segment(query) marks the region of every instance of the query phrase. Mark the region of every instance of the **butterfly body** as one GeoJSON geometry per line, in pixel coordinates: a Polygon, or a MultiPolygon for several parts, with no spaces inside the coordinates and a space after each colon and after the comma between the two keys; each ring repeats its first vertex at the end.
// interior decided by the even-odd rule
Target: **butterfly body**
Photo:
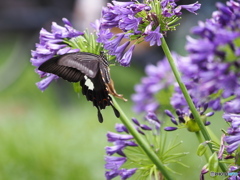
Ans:
{"type": "Polygon", "coordinates": [[[98,109],[98,118],[101,123],[103,120],[100,110],[106,108],[106,106],[112,106],[113,109],[116,116],[119,117],[120,115],[116,108],[113,105],[112,100],[109,94],[125,100],[121,95],[117,94],[114,87],[113,82],[110,77],[109,66],[108,62],[102,53],[99,55],[94,54],[85,52],[79,52],[75,53],[71,53],[54,57],[48,60],[41,65],[40,65],[38,69],[44,72],[51,73],[56,75],[70,82],[79,82],[82,87],[82,92],[86,97],[88,101],[92,101],[94,106],[98,109]]]}

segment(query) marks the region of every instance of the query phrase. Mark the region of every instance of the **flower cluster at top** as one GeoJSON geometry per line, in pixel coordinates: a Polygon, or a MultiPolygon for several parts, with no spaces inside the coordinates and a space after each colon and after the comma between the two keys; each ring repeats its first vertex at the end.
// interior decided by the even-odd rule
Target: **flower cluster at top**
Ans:
{"type": "MultiPolygon", "coordinates": [[[[155,166],[142,150],[135,141],[133,136],[129,134],[128,129],[122,124],[116,124],[115,128],[118,133],[110,132],[107,133],[108,142],[113,143],[113,146],[106,147],[106,151],[107,155],[105,158],[106,163],[105,167],[107,170],[105,174],[107,180],[109,180],[119,176],[123,179],[127,179],[134,175],[146,179],[152,179],[154,176],[154,179],[160,179],[160,174],[155,166]],[[116,154],[118,156],[112,156],[116,154]]],[[[168,164],[173,162],[178,163],[180,157],[186,155],[186,153],[181,153],[173,154],[169,151],[182,143],[175,144],[175,142],[168,146],[166,146],[166,143],[160,134],[161,123],[155,114],[149,112],[145,118],[147,124],[141,124],[137,119],[133,118],[131,119],[135,125],[135,127],[140,134],[145,137],[149,144],[161,159],[164,164],[168,164]]]]}
{"type": "MultiPolygon", "coordinates": [[[[240,18],[240,2],[231,0],[225,4],[217,3],[218,10],[213,13],[212,18],[207,20],[206,22],[200,22],[198,26],[193,28],[192,33],[199,36],[199,38],[195,39],[188,37],[188,41],[186,48],[190,55],[186,57],[175,56],[176,63],[182,75],[182,79],[196,107],[202,107],[206,104],[214,110],[223,110],[228,113],[240,113],[240,41],[240,28],[239,24],[240,18]]],[[[160,105],[161,108],[161,103],[156,95],[159,92],[170,88],[168,84],[163,85],[165,81],[167,81],[172,78],[169,73],[168,77],[162,77],[162,71],[161,64],[164,65],[164,61],[160,61],[156,66],[147,66],[146,70],[151,67],[152,72],[146,74],[149,76],[142,79],[142,84],[136,86],[136,93],[133,97],[135,104],[134,109],[138,112],[144,112],[150,106],[155,112],[160,105]],[[157,89],[158,86],[158,90],[152,91],[153,88],[157,89]],[[144,104],[138,102],[148,102],[144,104]]],[[[175,89],[170,101],[172,106],[176,109],[179,109],[187,114],[189,110],[187,103],[178,85],[175,83],[175,89]]],[[[165,74],[168,68],[166,65],[165,74]]]]}
{"type": "MultiPolygon", "coordinates": [[[[40,42],[36,44],[36,50],[32,50],[31,54],[32,56],[31,60],[29,61],[33,64],[32,65],[37,67],[37,68],[43,63],[56,55],[62,55],[68,53],[78,52],[80,50],[78,49],[72,49],[65,41],[69,39],[83,35],[83,33],[78,31],[74,29],[69,21],[65,18],[63,18],[64,27],[60,26],[56,23],[54,22],[52,23],[51,32],[49,32],[43,28],[41,29],[39,38],[40,42]]],[[[43,91],[44,90],[48,87],[48,86],[53,80],[58,78],[58,76],[50,73],[46,73],[36,69],[36,71],[40,76],[41,78],[46,77],[46,78],[37,83],[38,88],[43,91]]]]}
{"type": "Polygon", "coordinates": [[[200,8],[200,4],[196,2],[196,3],[188,5],[178,5],[174,2],[178,0],[146,0],[142,3],[137,2],[139,1],[125,2],[112,1],[112,3],[108,3],[107,7],[103,7],[102,11],[102,15],[101,19],[96,21],[93,25],[97,32],[98,38],[98,42],[104,43],[104,48],[108,50],[110,54],[116,56],[117,61],[123,66],[129,66],[132,55],[135,45],[143,41],[150,42],[150,46],[156,45],[161,46],[161,38],[165,35],[167,31],[171,30],[175,30],[175,27],[180,24],[174,24],[181,18],[177,17],[182,14],[180,10],[185,9],[193,13],[200,8]],[[123,31],[115,35],[110,30],[113,28],[118,28],[123,31]],[[123,38],[128,39],[125,43],[121,43],[123,38]]]}

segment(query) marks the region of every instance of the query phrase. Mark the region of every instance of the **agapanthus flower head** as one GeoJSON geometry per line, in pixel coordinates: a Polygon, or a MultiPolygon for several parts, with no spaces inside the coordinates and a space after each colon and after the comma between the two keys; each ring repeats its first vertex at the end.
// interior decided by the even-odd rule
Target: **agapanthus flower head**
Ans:
{"type": "MultiPolygon", "coordinates": [[[[46,30],[42,28],[40,32],[39,40],[40,42],[36,44],[36,50],[32,50],[31,55],[32,53],[32,57],[30,61],[32,64],[38,68],[41,64],[48,60],[56,55],[60,55],[68,53],[78,52],[80,50],[76,48],[71,48],[67,42],[69,40],[76,37],[81,36],[84,34],[74,29],[69,21],[65,18],[63,18],[63,20],[64,26],[61,26],[54,22],[52,23],[51,32],[49,32],[46,30]]],[[[45,77],[46,78],[39,82],[38,81],[37,85],[40,90],[44,91],[53,80],[59,78],[56,75],[48,73],[44,73],[38,70],[35,71],[39,74],[41,78],[45,77]]]]}
{"type": "MultiPolygon", "coordinates": [[[[175,126],[171,127],[165,127],[164,129],[167,131],[173,131],[178,129],[187,128],[188,131],[192,132],[196,132],[200,131],[200,129],[197,123],[194,118],[193,114],[190,111],[187,113],[178,109],[176,111],[177,119],[169,110],[165,110],[166,115],[170,117],[172,122],[175,126]]],[[[204,107],[200,107],[197,109],[205,126],[211,125],[209,121],[207,121],[207,118],[215,114],[212,112],[205,113],[206,109],[207,111],[208,106],[206,103],[204,107]]]]}
{"type": "MultiPolygon", "coordinates": [[[[105,158],[106,163],[105,165],[106,171],[105,175],[108,180],[112,179],[115,177],[119,176],[123,179],[127,179],[136,174],[136,178],[138,175],[144,178],[153,177],[159,180],[161,172],[153,173],[158,171],[155,166],[138,145],[133,136],[129,134],[129,132],[126,127],[122,124],[116,124],[115,128],[118,133],[108,132],[107,134],[108,142],[113,143],[113,146],[109,146],[105,148],[107,156],[105,158]],[[112,155],[117,154],[117,157],[112,155]]],[[[170,145],[168,149],[165,143],[164,139],[161,134],[161,123],[155,113],[149,112],[145,118],[144,124],[135,118],[131,118],[134,124],[136,129],[140,135],[144,136],[147,141],[152,149],[156,152],[158,156],[166,166],[170,163],[179,161],[179,153],[175,154],[170,154],[170,149],[173,149],[179,145],[173,144],[174,148],[170,145]],[[169,156],[173,157],[169,161],[169,156]],[[173,158],[176,157],[176,159],[173,158]]],[[[186,153],[181,153],[180,157],[186,155],[186,153]]]]}
{"type": "Polygon", "coordinates": [[[118,51],[116,55],[117,46],[123,44],[118,41],[114,41],[114,39],[118,39],[120,35],[115,35],[110,33],[109,29],[115,28],[119,28],[125,34],[124,39],[132,42],[131,45],[140,43],[144,40],[150,43],[151,46],[155,45],[160,46],[161,44],[161,38],[166,35],[167,31],[175,30],[177,24],[176,23],[180,18],[182,8],[194,13],[200,8],[200,4],[196,2],[196,3],[188,5],[181,5],[179,6],[174,2],[178,0],[167,1],[163,0],[162,1],[158,0],[144,0],[142,4],[137,1],[127,2],[120,2],[113,0],[112,3],[108,3],[107,7],[103,7],[102,12],[102,16],[100,20],[95,22],[94,26],[97,32],[98,37],[98,41],[103,43],[105,48],[109,51],[111,55],[115,55],[117,58],[117,61],[123,66],[129,66],[133,47],[128,49],[127,51],[127,47],[122,51],[120,56],[118,51]]]}
{"type": "MultiPolygon", "coordinates": [[[[182,67],[183,77],[187,77],[185,83],[188,90],[194,101],[195,105],[200,105],[207,102],[213,110],[223,110],[228,113],[240,113],[240,105],[239,101],[240,97],[240,65],[240,55],[239,53],[240,45],[239,41],[240,37],[240,28],[239,24],[240,18],[239,14],[240,12],[240,2],[232,0],[227,2],[226,5],[217,2],[218,11],[214,12],[211,19],[206,20],[206,22],[200,22],[198,26],[192,29],[192,34],[199,36],[199,39],[187,38],[188,42],[186,48],[189,53],[188,65],[195,68],[195,73],[190,73],[190,68],[182,67]]],[[[176,100],[174,108],[178,108],[181,106],[185,106],[185,101],[180,102],[183,96],[178,94],[172,99],[176,100]]],[[[185,64],[182,61],[180,65],[185,64]]]]}

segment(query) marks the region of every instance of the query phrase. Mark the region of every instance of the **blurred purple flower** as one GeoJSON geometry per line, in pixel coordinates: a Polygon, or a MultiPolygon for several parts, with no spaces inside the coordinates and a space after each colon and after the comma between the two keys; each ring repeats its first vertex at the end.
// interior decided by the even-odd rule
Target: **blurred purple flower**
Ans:
{"type": "Polygon", "coordinates": [[[147,65],[145,69],[145,72],[147,76],[142,78],[141,80],[141,84],[139,84],[135,86],[135,91],[136,93],[132,95],[132,99],[134,103],[134,108],[133,106],[134,111],[139,113],[142,112],[146,112],[150,111],[155,112],[159,108],[160,104],[159,100],[156,98],[156,94],[157,94],[162,90],[168,91],[175,81],[174,77],[168,62],[166,58],[163,60],[159,61],[156,66],[154,65],[147,65]]]}
{"type": "MultiPolygon", "coordinates": [[[[214,110],[220,110],[222,109],[228,113],[240,113],[240,105],[239,101],[240,97],[240,65],[238,52],[239,46],[236,42],[240,35],[239,29],[240,29],[239,23],[240,17],[240,3],[235,1],[227,1],[226,5],[217,2],[218,11],[214,11],[212,18],[207,20],[206,22],[200,22],[199,26],[192,28],[193,35],[197,35],[201,38],[197,39],[188,38],[188,42],[186,48],[189,53],[189,59],[190,61],[188,67],[183,67],[184,62],[179,63],[179,67],[185,78],[184,82],[196,106],[198,106],[204,103],[208,102],[210,107],[214,110]],[[189,67],[193,67],[197,67],[194,74],[189,73],[190,69],[189,67]],[[226,98],[231,99],[226,102],[226,98]]],[[[175,93],[172,99],[172,103],[175,108],[186,107],[186,102],[181,100],[183,96],[175,93]]]]}
{"type": "Polygon", "coordinates": [[[229,145],[226,148],[227,152],[230,154],[232,154],[236,149],[240,147],[240,115],[238,114],[224,114],[223,117],[226,121],[231,123],[231,127],[229,128],[227,132],[229,134],[224,138],[225,142],[229,145]]]}

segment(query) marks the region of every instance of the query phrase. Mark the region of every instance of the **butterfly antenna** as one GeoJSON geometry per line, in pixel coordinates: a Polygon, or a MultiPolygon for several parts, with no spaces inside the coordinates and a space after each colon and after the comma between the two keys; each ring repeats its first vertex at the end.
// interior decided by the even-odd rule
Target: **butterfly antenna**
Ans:
{"type": "Polygon", "coordinates": [[[103,117],[100,110],[98,106],[96,106],[98,111],[98,119],[101,124],[103,121],[103,117]]]}

